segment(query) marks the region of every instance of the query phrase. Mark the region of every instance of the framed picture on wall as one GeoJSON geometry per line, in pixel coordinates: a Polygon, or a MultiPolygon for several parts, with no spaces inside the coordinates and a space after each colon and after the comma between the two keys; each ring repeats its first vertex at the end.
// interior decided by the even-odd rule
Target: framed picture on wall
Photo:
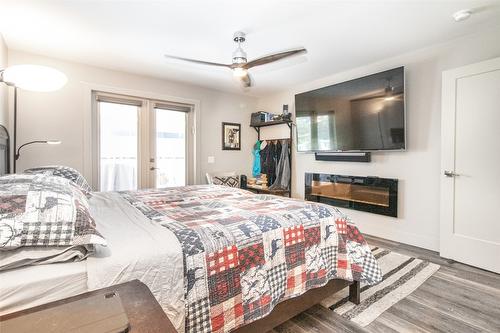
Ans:
{"type": "Polygon", "coordinates": [[[241,150],[241,124],[222,122],[222,150],[241,150]]]}

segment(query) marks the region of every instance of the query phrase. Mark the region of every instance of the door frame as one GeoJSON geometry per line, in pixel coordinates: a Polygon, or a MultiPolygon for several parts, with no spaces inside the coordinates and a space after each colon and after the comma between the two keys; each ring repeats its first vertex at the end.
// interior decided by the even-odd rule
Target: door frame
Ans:
{"type": "MultiPolygon", "coordinates": [[[[192,115],[192,128],[187,132],[191,138],[192,148],[189,153],[192,163],[186,179],[188,185],[199,183],[201,179],[200,154],[200,136],[197,130],[201,125],[201,104],[200,100],[193,99],[174,96],[138,90],[102,85],[86,82],[81,82],[82,86],[82,96],[85,113],[83,117],[83,174],[86,179],[91,180],[91,185],[94,190],[98,190],[97,184],[95,180],[99,176],[94,162],[96,154],[96,148],[94,144],[95,136],[97,130],[96,121],[96,102],[93,96],[95,92],[107,93],[112,94],[128,96],[134,98],[161,101],[165,101],[182,104],[188,104],[192,106],[191,117],[192,115]]],[[[147,182],[142,181],[142,185],[146,186],[147,182]]],[[[143,135],[149,135],[146,131],[143,135]]],[[[150,153],[148,147],[147,154],[150,153]]]]}
{"type": "MultiPolygon", "coordinates": [[[[478,258],[482,256],[478,254],[477,263],[470,262],[467,258],[467,254],[474,250],[473,242],[478,241],[472,237],[468,237],[465,235],[456,236],[454,232],[455,188],[455,177],[447,177],[444,175],[445,171],[451,171],[455,173],[460,173],[460,170],[456,170],[455,159],[455,153],[456,149],[455,140],[455,136],[457,99],[456,92],[457,82],[459,79],[482,74],[498,70],[500,67],[500,58],[493,59],[445,71],[442,74],[442,96],[441,119],[441,158],[440,207],[440,256],[453,259],[475,266],[488,267],[492,267],[486,258],[478,258]],[[457,247],[451,245],[455,237],[459,237],[464,246],[457,247]]],[[[484,240],[485,246],[491,246],[491,250],[494,251],[498,245],[484,240]]]]}

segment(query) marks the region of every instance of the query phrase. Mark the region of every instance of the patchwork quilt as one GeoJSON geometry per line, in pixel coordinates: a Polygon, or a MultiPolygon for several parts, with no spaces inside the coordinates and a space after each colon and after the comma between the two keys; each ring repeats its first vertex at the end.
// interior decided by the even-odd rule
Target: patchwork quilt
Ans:
{"type": "Polygon", "coordinates": [[[266,316],[279,302],[302,294],[310,289],[322,286],[332,279],[338,279],[362,281],[368,284],[377,284],[382,278],[380,268],[363,237],[347,216],[334,207],[305,201],[269,195],[257,195],[247,191],[223,186],[198,185],[158,190],[119,192],[123,197],[150,219],[171,230],[177,237],[183,250],[185,279],[186,333],[217,332],[227,332],[266,316]]]}

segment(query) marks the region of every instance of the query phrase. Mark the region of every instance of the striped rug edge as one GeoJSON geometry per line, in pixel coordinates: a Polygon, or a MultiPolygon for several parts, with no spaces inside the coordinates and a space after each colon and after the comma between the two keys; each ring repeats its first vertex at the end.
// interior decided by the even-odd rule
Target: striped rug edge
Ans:
{"type": "Polygon", "coordinates": [[[388,257],[388,254],[393,253],[401,257],[401,262],[394,268],[387,272],[383,272],[384,277],[380,284],[373,286],[362,285],[361,292],[361,302],[359,305],[349,304],[346,290],[341,291],[345,296],[333,304],[326,304],[322,301],[322,305],[363,327],[367,326],[389,308],[412,293],[438,270],[441,266],[430,262],[380,248],[372,247],[372,252],[378,252],[377,259],[381,261],[388,257]],[[383,285],[384,280],[391,278],[398,278],[390,284],[382,288],[377,286],[383,285]],[[346,305],[348,310],[341,314],[334,310],[340,307],[345,308],[346,305]],[[409,270],[403,274],[401,273],[404,269],[409,270]],[[363,293],[371,295],[363,297],[363,293]],[[401,276],[396,276],[399,272],[401,276]]]}

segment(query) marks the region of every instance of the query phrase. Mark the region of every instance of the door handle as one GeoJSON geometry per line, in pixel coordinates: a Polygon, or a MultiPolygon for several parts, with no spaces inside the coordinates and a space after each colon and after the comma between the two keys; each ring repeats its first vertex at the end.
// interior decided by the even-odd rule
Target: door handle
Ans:
{"type": "Polygon", "coordinates": [[[445,176],[448,177],[456,177],[460,175],[452,171],[445,170],[444,173],[445,176]]]}
{"type": "Polygon", "coordinates": [[[150,169],[151,171],[159,169],[160,168],[154,167],[150,167],[150,169]]]}

